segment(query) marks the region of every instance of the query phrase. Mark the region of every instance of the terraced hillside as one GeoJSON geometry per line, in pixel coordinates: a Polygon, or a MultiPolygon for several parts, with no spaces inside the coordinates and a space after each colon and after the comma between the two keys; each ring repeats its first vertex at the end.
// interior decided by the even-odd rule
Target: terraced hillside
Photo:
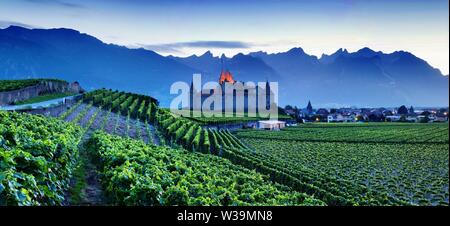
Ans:
{"type": "Polygon", "coordinates": [[[179,116],[173,114],[167,109],[158,108],[156,100],[146,96],[102,89],[91,92],[86,94],[81,102],[75,105],[60,116],[67,121],[71,121],[75,118],[78,123],[89,120],[96,110],[93,110],[100,108],[99,113],[93,121],[92,130],[100,129],[110,134],[129,137],[142,140],[146,143],[174,145],[179,145],[188,150],[208,153],[219,154],[221,149],[228,147],[244,148],[246,147],[227,130],[219,130],[204,128],[200,124],[179,116]]]}
{"type": "Polygon", "coordinates": [[[24,80],[0,80],[0,106],[7,106],[6,110],[7,109],[15,109],[9,105],[29,105],[42,102],[53,100],[64,97],[71,96],[84,92],[77,82],[70,83],[66,81],[54,79],[26,79],[24,80]]]}
{"type": "MultiPolygon", "coordinates": [[[[46,115],[68,122],[57,125],[59,120],[26,114],[4,113],[0,128],[2,132],[2,158],[13,165],[1,164],[0,191],[1,203],[9,205],[449,205],[448,185],[448,124],[375,123],[371,124],[308,124],[296,127],[289,127],[279,131],[241,130],[234,134],[227,130],[212,129],[202,123],[173,114],[169,110],[159,108],[156,100],[148,96],[102,89],[85,94],[79,102],[67,107],[57,107],[46,115]],[[62,186],[57,193],[43,192],[50,197],[41,197],[38,189],[46,189],[46,178],[41,176],[41,156],[48,148],[45,142],[54,142],[48,137],[49,132],[57,139],[67,131],[71,146],[70,163],[67,163],[65,177],[60,176],[53,180],[62,186]],[[51,124],[47,131],[32,126],[37,120],[42,125],[51,124]],[[30,152],[35,157],[22,161],[22,150],[30,152]],[[37,154],[29,147],[42,147],[43,152],[37,154]],[[44,131],[47,137],[43,142],[37,134],[44,131]],[[26,168],[11,168],[15,164],[25,164],[26,168]],[[7,184],[10,180],[17,181],[17,187],[7,184]],[[34,134],[32,140],[25,139],[28,133],[34,134]],[[61,132],[61,126],[70,129],[61,132]],[[50,132],[56,127],[57,134],[50,132]]],[[[54,164],[50,157],[47,161],[48,166],[54,164]]]]}
{"type": "Polygon", "coordinates": [[[55,79],[25,79],[23,80],[0,80],[0,92],[11,91],[20,89],[28,87],[39,84],[41,82],[64,82],[66,81],[55,79]]]}
{"type": "Polygon", "coordinates": [[[228,160],[208,154],[192,153],[191,151],[219,153],[223,147],[244,147],[236,138],[227,131],[203,129],[190,121],[175,117],[165,110],[158,109],[155,101],[148,97],[134,94],[104,90],[99,90],[88,94],[77,103],[62,111],[59,108],[50,114],[54,118],[48,118],[37,115],[0,112],[2,117],[0,125],[2,142],[7,148],[1,150],[2,161],[11,161],[10,165],[2,164],[0,170],[0,204],[7,205],[325,205],[325,203],[304,193],[296,191],[286,186],[272,183],[266,176],[233,164],[228,160]],[[50,154],[52,138],[56,143],[64,131],[70,139],[70,147],[67,166],[52,179],[60,187],[50,188],[44,173],[47,168],[63,162],[52,158],[46,159],[40,155],[50,154]],[[178,139],[172,141],[171,146],[157,146],[161,143],[170,143],[171,136],[158,120],[163,118],[172,119],[180,122],[183,130],[177,130],[178,139]],[[49,142],[40,140],[39,132],[46,132],[49,142]],[[27,133],[33,133],[36,137],[32,140],[27,140],[27,133]],[[41,152],[34,151],[33,147],[43,147],[41,152]],[[45,131],[40,130],[48,124],[52,125],[45,131]],[[212,139],[210,144],[207,140],[210,134],[212,139]],[[47,189],[56,189],[54,194],[47,189]],[[154,123],[159,129],[155,130],[154,123]],[[15,181],[16,185],[9,183],[15,181]]]}
{"type": "Polygon", "coordinates": [[[86,126],[90,123],[89,128],[91,131],[102,130],[110,134],[142,140],[146,143],[158,143],[159,138],[155,134],[155,128],[150,124],[137,119],[134,119],[130,117],[115,113],[109,110],[104,109],[101,107],[93,106],[93,104],[84,103],[82,99],[80,102],[68,110],[56,116],[66,121],[76,123],[82,126],[86,126]]]}

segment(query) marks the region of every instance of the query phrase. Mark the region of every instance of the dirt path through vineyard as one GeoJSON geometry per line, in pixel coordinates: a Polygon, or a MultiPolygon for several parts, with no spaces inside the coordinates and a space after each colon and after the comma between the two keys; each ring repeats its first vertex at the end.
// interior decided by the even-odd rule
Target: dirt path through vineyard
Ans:
{"type": "Polygon", "coordinates": [[[100,180],[100,176],[98,172],[96,160],[94,154],[96,150],[89,150],[87,142],[95,130],[102,129],[107,133],[114,134],[124,137],[128,137],[144,141],[146,143],[152,143],[156,145],[160,145],[160,141],[156,129],[153,125],[144,123],[136,119],[131,119],[116,113],[111,113],[93,106],[86,110],[87,104],[82,104],[66,117],[65,121],[72,121],[78,117],[81,113],[85,114],[76,123],[87,130],[79,144],[79,158],[70,183],[70,187],[65,196],[64,205],[76,205],[81,206],[90,205],[107,205],[111,202],[108,202],[100,180]]]}
{"type": "Polygon", "coordinates": [[[92,206],[100,206],[108,204],[104,193],[103,188],[100,182],[100,176],[97,169],[93,156],[93,151],[88,148],[87,142],[89,138],[92,134],[92,130],[88,130],[79,145],[79,151],[80,155],[77,168],[74,173],[71,183],[71,187],[66,196],[65,205],[92,206]]]}

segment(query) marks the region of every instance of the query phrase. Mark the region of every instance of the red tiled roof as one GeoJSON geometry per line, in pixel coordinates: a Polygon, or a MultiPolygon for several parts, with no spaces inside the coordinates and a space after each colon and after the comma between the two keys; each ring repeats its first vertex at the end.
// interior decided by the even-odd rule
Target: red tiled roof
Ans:
{"type": "Polygon", "coordinates": [[[222,84],[225,82],[234,83],[235,83],[235,79],[234,81],[232,74],[228,71],[222,71],[221,75],[220,76],[219,83],[222,84]]]}

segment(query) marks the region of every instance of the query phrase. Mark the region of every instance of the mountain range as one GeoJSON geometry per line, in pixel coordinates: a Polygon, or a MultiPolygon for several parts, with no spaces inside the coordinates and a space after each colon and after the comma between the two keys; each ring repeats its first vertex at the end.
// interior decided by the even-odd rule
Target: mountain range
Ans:
{"type": "Polygon", "coordinates": [[[0,29],[0,79],[10,79],[48,77],[80,82],[87,90],[104,87],[142,93],[154,96],[160,100],[162,105],[168,105],[174,96],[169,94],[170,85],[176,81],[184,81],[190,83],[193,73],[202,73],[204,81],[217,81],[222,67],[230,70],[235,80],[260,82],[269,81],[279,81],[279,99],[281,105],[289,104],[303,106],[309,100],[317,106],[330,107],[353,106],[398,106],[402,105],[425,106],[448,106],[449,98],[448,76],[444,76],[439,70],[432,67],[425,61],[408,52],[400,51],[385,53],[366,48],[351,53],[344,49],[339,49],[335,53],[318,57],[305,53],[302,48],[293,48],[286,52],[268,54],[262,51],[245,54],[240,53],[232,57],[214,56],[209,51],[199,56],[193,55],[188,57],[162,56],[153,51],[144,49],[132,49],[117,45],[104,43],[92,36],[70,29],[30,29],[17,26],[0,29]]]}

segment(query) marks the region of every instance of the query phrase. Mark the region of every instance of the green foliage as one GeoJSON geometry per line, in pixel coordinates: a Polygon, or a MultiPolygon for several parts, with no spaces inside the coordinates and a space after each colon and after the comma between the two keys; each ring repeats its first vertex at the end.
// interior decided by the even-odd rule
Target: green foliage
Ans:
{"type": "Polygon", "coordinates": [[[205,129],[201,128],[198,124],[190,120],[180,117],[174,115],[166,109],[158,109],[156,115],[156,120],[158,123],[159,129],[163,131],[166,139],[174,141],[189,150],[209,153],[210,151],[214,154],[219,154],[221,147],[234,148],[245,148],[236,137],[235,137],[228,131],[222,131],[205,129]],[[210,139],[214,139],[211,142],[210,139]],[[205,132],[201,131],[205,130],[205,132]]]}
{"type": "Polygon", "coordinates": [[[92,100],[94,106],[98,106],[112,111],[112,112],[121,114],[125,116],[131,115],[129,116],[135,119],[140,119],[148,122],[152,122],[157,108],[157,100],[151,97],[143,95],[115,91],[103,89],[99,89],[85,94],[83,98],[84,102],[91,102],[92,100]]]}
{"type": "Polygon", "coordinates": [[[77,126],[55,119],[27,114],[21,114],[13,112],[0,112],[0,204],[5,205],[60,205],[64,198],[64,192],[68,187],[78,154],[77,147],[79,140],[83,133],[82,129],[77,126]]]}
{"type": "Polygon", "coordinates": [[[77,108],[82,104],[83,100],[81,100],[79,101],[68,110],[62,113],[59,117],[59,118],[63,120],[68,116],[77,108]]]}
{"type": "Polygon", "coordinates": [[[202,128],[199,126],[198,125],[195,129],[194,136],[193,141],[192,139],[193,151],[196,150],[201,151],[202,146],[201,148],[200,144],[202,137],[202,128]]]}
{"type": "Polygon", "coordinates": [[[18,105],[29,104],[41,102],[51,100],[60,98],[74,95],[74,93],[50,93],[52,94],[47,94],[34,97],[23,101],[16,102],[13,104],[18,105]]]}
{"type": "Polygon", "coordinates": [[[377,143],[440,143],[445,144],[449,142],[448,137],[449,128],[447,124],[438,124],[440,123],[430,124],[402,123],[380,123],[356,124],[352,123],[346,124],[329,124],[306,124],[301,126],[291,127],[287,127],[280,131],[269,131],[247,130],[242,130],[237,133],[240,138],[250,138],[271,139],[291,141],[314,141],[319,142],[323,141],[330,142],[377,143]]]}
{"type": "Polygon", "coordinates": [[[202,144],[202,148],[201,149],[203,153],[208,153],[210,152],[210,148],[211,144],[209,138],[209,133],[207,129],[202,129],[203,142],[199,142],[202,144]]]}
{"type": "Polygon", "coordinates": [[[209,137],[211,137],[211,142],[210,140],[212,146],[211,151],[212,154],[218,154],[218,153],[220,149],[220,145],[218,140],[217,139],[216,133],[213,130],[209,129],[208,128],[209,137]]]}
{"type": "MultiPolygon", "coordinates": [[[[270,118],[266,117],[248,117],[246,113],[245,115],[231,115],[215,117],[185,117],[188,119],[199,124],[204,125],[213,125],[232,124],[254,122],[260,120],[266,120],[270,118]]],[[[292,117],[288,115],[284,114],[279,114],[277,119],[284,120],[292,120],[292,117]]]]}
{"type": "Polygon", "coordinates": [[[419,122],[422,123],[427,123],[431,120],[430,119],[428,116],[424,116],[426,117],[421,118],[419,122]]]}
{"type": "Polygon", "coordinates": [[[397,111],[397,113],[401,115],[405,115],[409,113],[409,112],[405,105],[402,105],[402,107],[401,105],[397,111]]]}
{"type": "Polygon", "coordinates": [[[136,113],[135,118],[138,118],[142,120],[145,120],[145,112],[147,105],[148,102],[145,100],[143,100],[140,105],[139,108],[136,113]]]}
{"type": "Polygon", "coordinates": [[[331,205],[448,205],[448,125],[394,124],[379,124],[363,126],[349,124],[340,126],[321,124],[323,125],[288,128],[278,132],[264,131],[238,131],[237,136],[254,149],[252,152],[228,148],[223,155],[234,162],[270,175],[273,181],[288,185],[322,200],[331,205]]]}
{"type": "Polygon", "coordinates": [[[0,80],[0,92],[11,91],[20,89],[36,85],[42,82],[60,82],[67,83],[66,81],[55,79],[25,79],[23,80],[0,80]]]}
{"type": "Polygon", "coordinates": [[[126,100],[122,102],[119,106],[119,112],[123,115],[128,115],[128,114],[130,110],[130,108],[129,108],[133,101],[134,97],[130,95],[131,96],[128,96],[126,100]]]}
{"type": "MultiPolygon", "coordinates": [[[[245,205],[267,203],[277,204],[279,198],[267,200],[265,195],[250,193],[232,186],[232,182],[223,183],[229,172],[222,172],[224,167],[244,167],[256,171],[245,171],[247,175],[267,175],[262,181],[269,180],[283,185],[295,191],[307,194],[315,198],[302,195],[296,202],[289,199],[291,203],[316,205],[325,203],[329,205],[448,205],[448,167],[448,124],[373,123],[355,124],[306,124],[296,127],[290,127],[277,131],[243,130],[233,134],[229,131],[200,127],[206,123],[218,124],[232,122],[222,118],[210,119],[203,121],[172,114],[169,110],[158,108],[157,103],[148,97],[135,94],[98,90],[86,95],[85,100],[94,102],[119,113],[141,120],[154,123],[162,145],[171,140],[171,145],[193,151],[213,154],[210,156],[162,147],[146,146],[139,142],[98,134],[91,140],[92,146],[97,149],[105,178],[104,182],[108,192],[118,205],[245,205]],[[213,184],[206,188],[205,177],[211,177],[210,172],[199,173],[202,169],[217,169],[224,174],[220,177],[209,178],[213,184]],[[216,165],[213,155],[217,155],[229,160],[236,166],[223,159],[216,165]],[[196,180],[198,173],[204,179],[196,180]],[[209,161],[209,165],[202,164],[209,161]]],[[[245,180],[232,174],[238,184],[245,180]]],[[[248,186],[253,190],[258,186],[248,186]]]]}
{"type": "Polygon", "coordinates": [[[147,145],[141,141],[109,135],[99,132],[95,132],[89,141],[90,149],[94,151],[100,165],[100,171],[103,176],[102,181],[107,193],[116,205],[122,205],[264,205],[324,205],[324,203],[307,195],[293,191],[287,187],[266,182],[266,177],[260,174],[235,165],[224,159],[211,155],[206,155],[199,153],[191,153],[184,150],[172,149],[166,147],[147,145]]]}

